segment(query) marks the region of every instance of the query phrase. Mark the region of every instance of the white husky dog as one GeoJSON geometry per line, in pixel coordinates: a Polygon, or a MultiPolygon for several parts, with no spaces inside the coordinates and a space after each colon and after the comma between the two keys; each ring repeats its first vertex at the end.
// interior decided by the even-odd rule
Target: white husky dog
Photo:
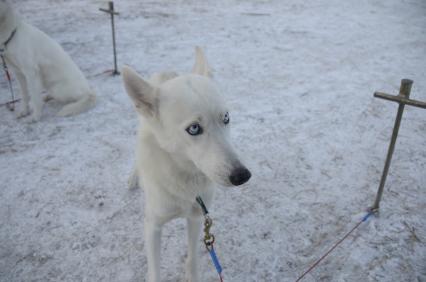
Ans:
{"type": "Polygon", "coordinates": [[[193,74],[178,76],[172,73],[165,73],[154,75],[149,82],[145,80],[129,67],[124,67],[122,71],[125,89],[133,102],[140,119],[137,147],[137,163],[135,171],[129,182],[130,186],[135,186],[139,180],[145,190],[145,212],[144,229],[148,263],[148,282],[160,281],[160,245],[162,225],[178,216],[187,218],[188,236],[188,251],[186,275],[187,281],[200,281],[197,254],[202,222],[202,211],[195,199],[199,195],[208,207],[212,200],[214,192],[212,181],[225,186],[240,185],[248,181],[251,175],[248,169],[241,164],[229,141],[230,117],[226,107],[209,75],[210,71],[201,48],[196,48],[196,61],[193,74]]]}
{"type": "Polygon", "coordinates": [[[22,21],[10,4],[3,0],[0,0],[0,49],[7,63],[13,70],[20,84],[22,99],[21,107],[18,116],[22,117],[30,115],[29,121],[38,121],[42,115],[43,100],[41,95],[44,89],[48,94],[46,100],[53,98],[63,103],[68,103],[59,111],[58,115],[63,116],[73,115],[85,111],[94,106],[96,99],[94,91],[90,89],[88,82],[80,70],[61,46],[40,30],[22,21]]]}

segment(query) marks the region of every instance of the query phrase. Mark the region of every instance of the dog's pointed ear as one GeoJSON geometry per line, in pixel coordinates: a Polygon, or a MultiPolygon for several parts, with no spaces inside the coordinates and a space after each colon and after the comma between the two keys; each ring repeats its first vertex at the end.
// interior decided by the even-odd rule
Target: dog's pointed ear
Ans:
{"type": "Polygon", "coordinates": [[[127,66],[122,67],[122,74],[124,86],[127,93],[131,99],[135,106],[137,111],[143,115],[147,117],[152,117],[156,115],[158,110],[158,101],[157,92],[156,88],[146,81],[134,70],[127,66]]]}
{"type": "Polygon", "coordinates": [[[209,66],[206,58],[202,49],[203,48],[201,48],[197,46],[195,49],[196,57],[195,63],[193,69],[193,73],[209,77],[211,78],[212,76],[211,68],[209,66]]]}

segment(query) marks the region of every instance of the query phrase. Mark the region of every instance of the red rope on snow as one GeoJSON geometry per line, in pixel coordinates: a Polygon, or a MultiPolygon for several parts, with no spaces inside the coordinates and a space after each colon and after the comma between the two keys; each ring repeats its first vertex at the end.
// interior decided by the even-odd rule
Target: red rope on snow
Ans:
{"type": "Polygon", "coordinates": [[[307,270],[294,282],[298,282],[311,271],[325,258],[339,245],[354,231],[364,222],[374,213],[374,211],[370,211],[364,216],[362,220],[355,225],[352,229],[329,250],[321,257],[307,270]]]}
{"type": "MultiPolygon", "coordinates": [[[[9,110],[14,111],[15,107],[14,103],[15,103],[20,99],[16,100],[15,100],[12,83],[11,77],[7,66],[6,61],[2,52],[5,50],[1,51],[0,49],[0,55],[3,67],[8,83],[11,94],[12,100],[6,103],[1,105],[1,106],[6,105],[6,106],[9,110]]],[[[13,31],[12,35],[12,37],[14,33],[13,31]]]]}

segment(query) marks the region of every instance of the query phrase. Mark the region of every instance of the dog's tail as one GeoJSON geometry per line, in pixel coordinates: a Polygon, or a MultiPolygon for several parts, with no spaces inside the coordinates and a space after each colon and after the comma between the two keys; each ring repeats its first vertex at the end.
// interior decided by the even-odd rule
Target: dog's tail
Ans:
{"type": "Polygon", "coordinates": [[[94,91],[92,91],[86,95],[82,97],[78,100],[74,102],[70,103],[66,105],[58,112],[58,116],[70,116],[78,114],[87,111],[95,106],[96,102],[96,95],[94,91]]]}

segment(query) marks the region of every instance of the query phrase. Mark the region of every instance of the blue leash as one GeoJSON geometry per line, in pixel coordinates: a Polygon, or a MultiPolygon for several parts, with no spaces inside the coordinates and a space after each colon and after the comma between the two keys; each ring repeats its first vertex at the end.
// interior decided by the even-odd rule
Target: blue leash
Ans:
{"type": "Polygon", "coordinates": [[[219,276],[221,282],[223,282],[222,272],[222,268],[218,259],[216,253],[214,249],[213,244],[212,244],[210,248],[211,249],[207,248],[211,257],[213,263],[219,276]]]}

